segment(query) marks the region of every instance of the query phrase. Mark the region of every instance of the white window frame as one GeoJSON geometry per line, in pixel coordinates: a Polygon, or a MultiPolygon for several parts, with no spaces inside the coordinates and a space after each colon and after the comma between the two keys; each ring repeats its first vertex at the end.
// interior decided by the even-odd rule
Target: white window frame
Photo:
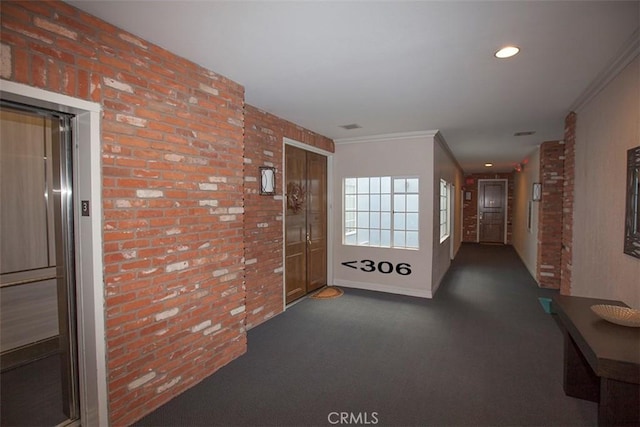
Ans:
{"type": "Polygon", "coordinates": [[[420,231],[419,218],[420,213],[419,198],[419,176],[372,176],[370,177],[347,177],[343,179],[342,200],[343,204],[342,211],[342,244],[348,246],[372,247],[396,249],[419,250],[420,231]],[[390,179],[390,188],[388,192],[371,192],[370,188],[367,192],[361,192],[357,190],[357,183],[355,193],[352,188],[349,192],[346,184],[348,180],[369,179],[390,179]],[[347,196],[355,196],[356,201],[359,196],[373,196],[378,195],[389,197],[389,209],[383,209],[380,205],[380,210],[360,209],[356,202],[355,208],[350,205],[347,211],[347,196]],[[353,242],[348,241],[349,237],[357,236],[357,229],[370,230],[389,231],[389,245],[383,245],[381,236],[379,244],[363,243],[353,242]],[[358,215],[368,213],[370,218],[371,213],[389,214],[389,228],[382,227],[382,217],[377,228],[369,225],[362,227],[358,227],[358,215]],[[405,181],[405,191],[395,191],[396,180],[417,180],[417,190],[408,192],[405,181]],[[406,197],[404,205],[400,211],[396,206],[396,196],[415,196],[414,200],[415,210],[408,210],[406,197]],[[405,227],[398,228],[395,217],[404,213],[405,227]],[[399,244],[395,237],[395,233],[404,232],[404,244],[399,244]],[[407,233],[411,233],[416,245],[407,245],[407,233]],[[412,216],[412,226],[407,226],[408,215],[412,216]],[[348,214],[355,215],[355,219],[347,221],[348,214]],[[348,223],[355,222],[349,225],[348,223]]]}
{"type": "Polygon", "coordinates": [[[450,235],[451,226],[450,199],[450,186],[448,182],[444,179],[440,179],[440,190],[439,195],[440,205],[439,209],[440,219],[440,243],[444,242],[450,235]]]}

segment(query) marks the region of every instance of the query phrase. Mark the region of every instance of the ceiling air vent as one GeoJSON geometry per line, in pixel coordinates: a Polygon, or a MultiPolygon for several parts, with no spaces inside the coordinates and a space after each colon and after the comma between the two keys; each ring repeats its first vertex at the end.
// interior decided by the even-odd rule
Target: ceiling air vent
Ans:
{"type": "Polygon", "coordinates": [[[357,124],[353,123],[354,124],[341,125],[340,127],[347,130],[350,130],[362,128],[363,127],[357,124]]]}
{"type": "Polygon", "coordinates": [[[520,131],[522,132],[518,132],[514,133],[514,136],[518,137],[519,136],[528,136],[532,135],[536,133],[535,131],[520,131]]]}

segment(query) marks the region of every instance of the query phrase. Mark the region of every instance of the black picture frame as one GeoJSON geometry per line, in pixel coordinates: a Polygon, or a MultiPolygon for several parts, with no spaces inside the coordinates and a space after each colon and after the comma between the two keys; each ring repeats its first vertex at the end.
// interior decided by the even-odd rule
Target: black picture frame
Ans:
{"type": "Polygon", "coordinates": [[[540,201],[542,197],[542,184],[538,182],[534,182],[532,186],[532,201],[540,201]]]}
{"type": "Polygon", "coordinates": [[[624,240],[624,253],[633,257],[640,258],[640,146],[627,150],[627,168],[626,191],[625,225],[624,240]]]}

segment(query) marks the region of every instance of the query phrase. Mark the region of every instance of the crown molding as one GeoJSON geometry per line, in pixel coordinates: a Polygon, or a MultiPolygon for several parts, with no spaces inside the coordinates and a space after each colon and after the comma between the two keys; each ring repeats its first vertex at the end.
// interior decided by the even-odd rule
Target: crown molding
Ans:
{"type": "Polygon", "coordinates": [[[384,134],[346,138],[334,139],[335,145],[340,145],[356,143],[379,142],[388,142],[406,139],[425,137],[434,138],[438,132],[438,130],[432,130],[428,131],[422,131],[408,132],[384,134]]]}
{"type": "Polygon", "coordinates": [[[576,112],[581,109],[602,91],[612,79],[616,77],[620,72],[640,54],[640,28],[637,28],[613,58],[606,68],[600,72],[592,82],[580,96],[569,106],[569,111],[576,112]]]}

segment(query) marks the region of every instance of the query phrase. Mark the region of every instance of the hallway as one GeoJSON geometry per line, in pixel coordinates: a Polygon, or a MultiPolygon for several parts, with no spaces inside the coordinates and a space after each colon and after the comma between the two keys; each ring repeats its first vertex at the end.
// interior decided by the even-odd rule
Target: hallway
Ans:
{"type": "Polygon", "coordinates": [[[562,389],[562,335],[552,316],[543,312],[537,297],[552,295],[554,291],[539,289],[511,246],[464,244],[434,299],[430,300],[346,288],[344,296],[330,300],[306,299],[270,321],[250,331],[248,337],[248,352],[213,375],[142,419],[138,425],[151,426],[188,425],[331,425],[331,413],[349,412],[371,420],[374,415],[379,425],[465,426],[514,425],[577,426],[596,425],[596,404],[566,397],[562,389]]]}

